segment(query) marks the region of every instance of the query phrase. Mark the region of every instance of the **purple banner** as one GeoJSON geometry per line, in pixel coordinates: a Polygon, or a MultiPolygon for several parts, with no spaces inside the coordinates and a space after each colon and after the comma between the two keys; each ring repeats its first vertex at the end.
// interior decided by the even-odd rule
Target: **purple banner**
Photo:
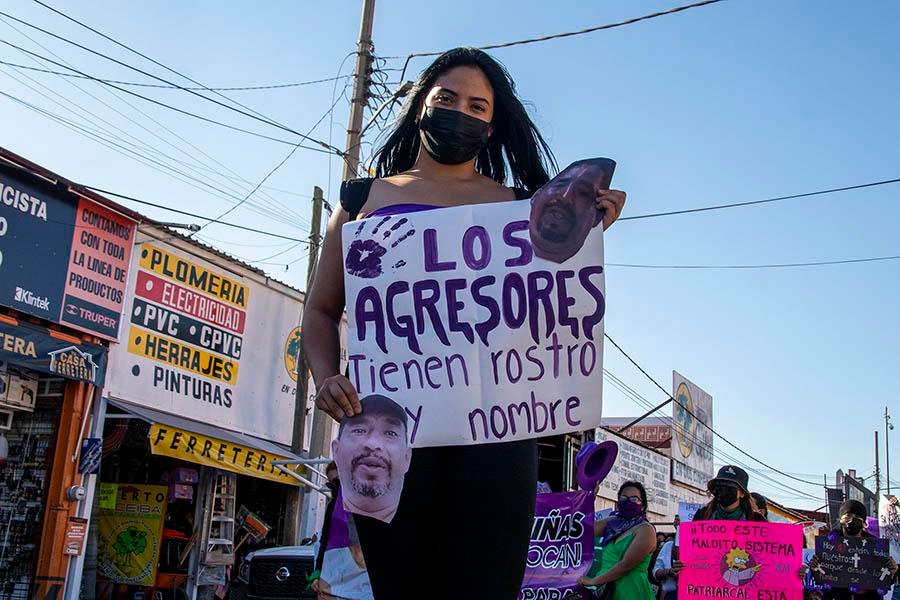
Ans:
{"type": "Polygon", "coordinates": [[[594,555],[594,500],[591,491],[577,491],[577,492],[537,494],[535,518],[527,558],[527,568],[518,600],[560,600],[564,598],[580,598],[577,581],[580,576],[586,573],[592,563],[594,555]]]}

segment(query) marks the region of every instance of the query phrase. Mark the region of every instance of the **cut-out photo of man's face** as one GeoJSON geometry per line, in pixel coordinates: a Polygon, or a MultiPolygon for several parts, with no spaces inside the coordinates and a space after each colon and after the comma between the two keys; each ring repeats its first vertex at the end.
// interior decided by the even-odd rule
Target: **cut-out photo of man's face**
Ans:
{"type": "Polygon", "coordinates": [[[568,260],[580,250],[592,228],[601,223],[603,215],[596,207],[598,191],[609,189],[616,162],[605,158],[597,158],[578,161],[566,168],[533,195],[529,224],[529,234],[535,253],[538,257],[558,263],[568,260]]]}
{"type": "Polygon", "coordinates": [[[361,400],[362,412],[358,415],[342,419],[338,436],[332,443],[332,455],[338,469],[345,509],[349,512],[372,517],[389,523],[397,511],[405,475],[409,468],[411,455],[408,439],[407,415],[403,408],[391,399],[381,395],[371,395],[361,400]]]}

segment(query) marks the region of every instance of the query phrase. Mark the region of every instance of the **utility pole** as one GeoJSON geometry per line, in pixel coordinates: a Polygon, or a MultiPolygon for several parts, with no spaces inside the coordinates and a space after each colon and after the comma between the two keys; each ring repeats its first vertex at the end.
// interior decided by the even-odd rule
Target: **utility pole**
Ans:
{"type": "MultiPolygon", "coordinates": [[[[297,376],[295,398],[294,425],[292,440],[292,452],[303,457],[306,423],[306,415],[308,392],[309,367],[301,344],[299,353],[296,358],[297,376]]],[[[321,221],[324,198],[322,189],[315,185],[313,193],[312,206],[312,215],[309,238],[309,251],[306,290],[306,296],[310,292],[315,275],[322,237],[320,233],[321,229],[321,221]]]]}
{"type": "Polygon", "coordinates": [[[351,107],[347,135],[342,180],[346,181],[357,177],[361,142],[362,138],[362,122],[369,95],[371,80],[372,48],[372,34],[375,4],[375,0],[363,0],[363,4],[360,31],[358,43],[351,107]]]}
{"type": "Polygon", "coordinates": [[[879,447],[878,432],[877,430],[874,432],[875,436],[875,469],[874,473],[875,479],[875,489],[876,495],[880,500],[880,478],[879,455],[879,447]]]}
{"type": "MultiPolygon", "coordinates": [[[[362,136],[362,122],[368,98],[371,79],[372,49],[372,33],[374,16],[375,0],[363,0],[363,4],[360,31],[357,49],[357,57],[354,78],[353,95],[350,113],[350,121],[348,126],[343,174],[343,180],[356,179],[362,136]]],[[[314,409],[309,449],[310,457],[315,458],[328,454],[327,443],[327,434],[331,424],[331,417],[319,409],[314,409]]]]}
{"type": "Polygon", "coordinates": [[[885,462],[887,495],[891,493],[890,468],[889,445],[889,441],[888,432],[894,428],[893,424],[889,422],[891,418],[888,409],[886,405],[884,414],[885,424],[885,443],[886,455],[885,462]]]}

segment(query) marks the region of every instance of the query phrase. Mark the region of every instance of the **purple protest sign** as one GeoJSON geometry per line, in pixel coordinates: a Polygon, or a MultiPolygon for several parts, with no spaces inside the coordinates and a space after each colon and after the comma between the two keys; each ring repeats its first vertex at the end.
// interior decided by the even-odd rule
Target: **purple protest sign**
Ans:
{"type": "Polygon", "coordinates": [[[866,530],[876,538],[880,537],[880,530],[878,517],[870,517],[872,516],[866,518],[866,530]]]}
{"type": "Polygon", "coordinates": [[[535,518],[527,558],[525,575],[518,600],[560,600],[564,598],[579,598],[577,581],[589,568],[594,558],[594,499],[591,491],[537,494],[535,518]]]}

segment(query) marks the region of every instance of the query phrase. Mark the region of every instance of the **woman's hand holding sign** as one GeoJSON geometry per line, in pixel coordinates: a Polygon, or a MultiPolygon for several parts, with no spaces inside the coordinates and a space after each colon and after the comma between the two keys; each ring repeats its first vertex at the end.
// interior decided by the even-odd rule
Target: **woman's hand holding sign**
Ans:
{"type": "Polygon", "coordinates": [[[626,193],[618,190],[600,190],[597,194],[596,209],[602,213],[602,219],[604,231],[608,229],[617,219],[622,213],[626,199],[626,193]]]}
{"type": "Polygon", "coordinates": [[[318,386],[315,401],[316,406],[338,421],[345,417],[351,417],[361,413],[361,404],[356,390],[347,377],[339,374],[327,378],[318,386]]]}

